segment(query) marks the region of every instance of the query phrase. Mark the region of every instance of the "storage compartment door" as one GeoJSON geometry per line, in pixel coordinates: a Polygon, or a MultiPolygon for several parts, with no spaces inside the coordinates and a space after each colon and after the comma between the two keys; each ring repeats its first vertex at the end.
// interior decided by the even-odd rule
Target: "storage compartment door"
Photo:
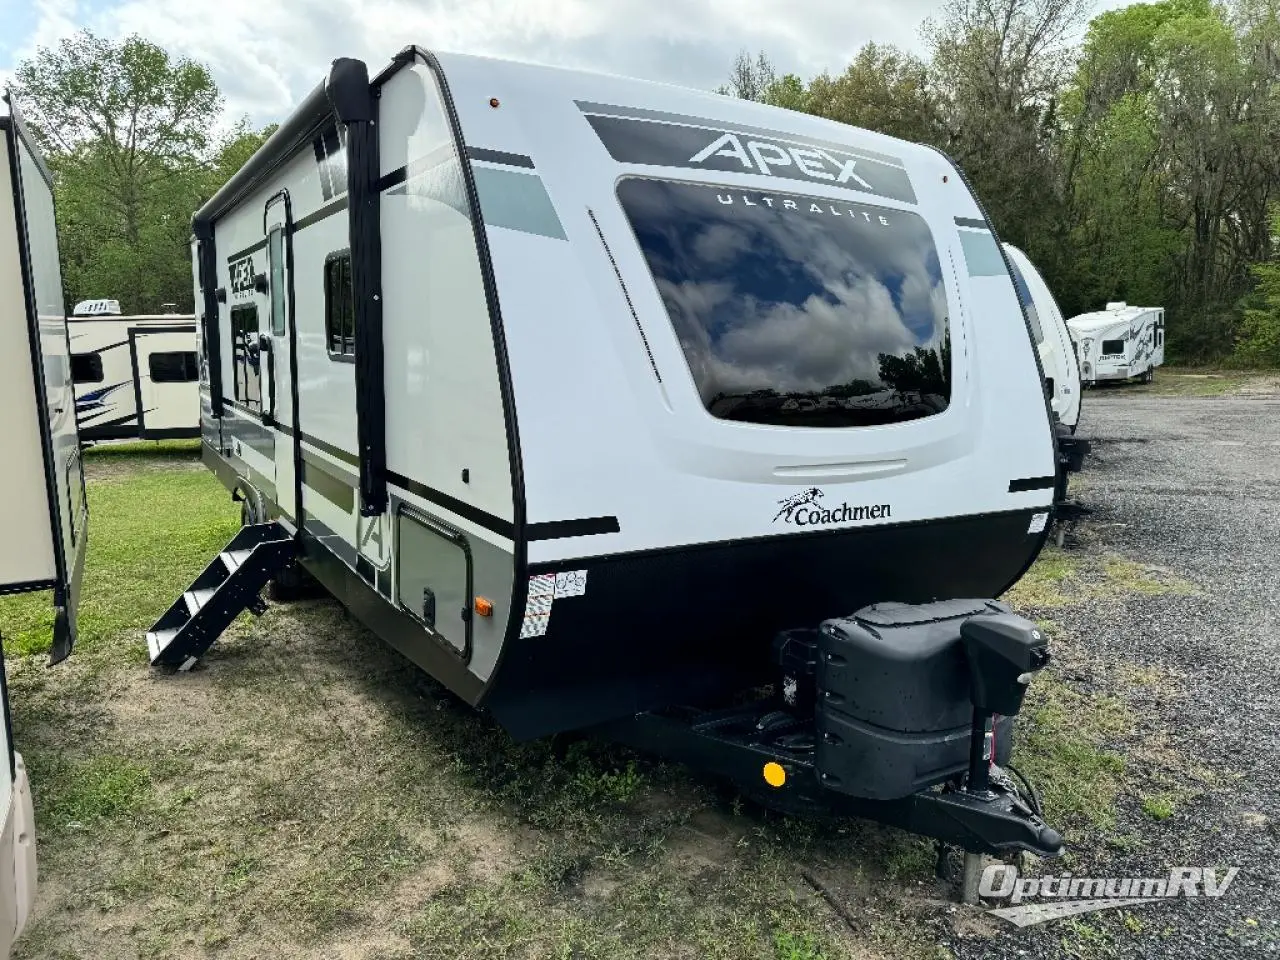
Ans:
{"type": "Polygon", "coordinates": [[[457,531],[410,511],[402,506],[397,514],[396,532],[397,554],[397,593],[401,607],[431,630],[444,644],[465,658],[469,656],[471,644],[472,602],[472,573],[470,552],[465,538],[457,531]]]}
{"type": "Polygon", "coordinates": [[[198,435],[200,422],[199,367],[194,325],[175,325],[161,328],[134,327],[129,333],[135,372],[135,387],[138,402],[140,433],[144,438],[156,438],[198,435]]]}

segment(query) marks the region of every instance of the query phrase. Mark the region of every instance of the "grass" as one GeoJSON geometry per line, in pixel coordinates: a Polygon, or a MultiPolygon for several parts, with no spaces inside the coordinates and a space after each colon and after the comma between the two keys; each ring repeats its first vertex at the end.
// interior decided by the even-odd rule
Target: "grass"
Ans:
{"type": "Polygon", "coordinates": [[[1160,794],[1143,797],[1141,806],[1144,813],[1154,821],[1163,821],[1169,819],[1174,813],[1176,809],[1175,798],[1167,794],[1160,794]]]}
{"type": "Polygon", "coordinates": [[[1047,611],[1092,600],[1139,594],[1150,596],[1194,593],[1195,586],[1166,569],[1107,554],[1084,553],[1047,546],[1031,568],[1003,598],[1021,610],[1047,611]]]}
{"type": "Polygon", "coordinates": [[[1122,701],[1112,696],[1078,692],[1049,669],[1029,687],[1015,749],[1015,763],[1041,790],[1049,821],[1062,825],[1105,831],[1115,825],[1116,802],[1125,787],[1126,761],[1118,750],[1119,742],[1132,730],[1132,718],[1122,701]]]}
{"type": "Polygon", "coordinates": [[[1228,395],[1238,392],[1269,377],[1276,377],[1275,372],[1232,369],[1163,366],[1157,369],[1152,384],[1137,383],[1110,385],[1095,388],[1097,393],[1103,395],[1113,392],[1167,396],[1204,397],[1228,395]]]}
{"type": "MultiPolygon", "coordinates": [[[[92,522],[77,654],[52,671],[38,654],[48,645],[48,597],[0,600],[0,623],[6,624],[15,735],[30,768],[40,827],[42,901],[15,958],[164,958],[179,956],[326,958],[610,958],[695,957],[716,960],[937,960],[940,932],[950,921],[929,841],[860,820],[808,821],[766,813],[680,768],[595,740],[517,742],[376,641],[330,600],[272,607],[261,619],[246,619],[217,643],[199,668],[181,676],[150,672],[145,664],[141,634],[235,531],[236,507],[187,446],[90,449],[86,455],[92,522]]],[[[1042,786],[1050,815],[1062,826],[1107,824],[1128,769],[1117,750],[1133,723],[1120,700],[1076,688],[1052,671],[1032,685],[1017,748],[1020,766],[1042,786]]],[[[1171,582],[1165,574],[1122,561],[1049,550],[1032,571],[1022,598],[1043,606],[1171,582]]]]}
{"type": "MultiPolygon", "coordinates": [[[[157,469],[157,463],[172,468],[196,463],[198,454],[193,446],[170,441],[158,445],[142,444],[90,448],[84,458],[90,474],[126,464],[138,468],[121,475],[112,471],[87,484],[90,517],[89,542],[78,620],[78,652],[108,651],[128,657],[146,657],[140,631],[154,621],[230,538],[238,527],[238,509],[224,489],[203,470],[157,469]],[[121,645],[115,642],[127,634],[132,642],[121,645]]],[[[6,651],[24,655],[47,651],[50,641],[53,616],[50,594],[43,593],[0,599],[0,621],[5,627],[6,651]]]]}

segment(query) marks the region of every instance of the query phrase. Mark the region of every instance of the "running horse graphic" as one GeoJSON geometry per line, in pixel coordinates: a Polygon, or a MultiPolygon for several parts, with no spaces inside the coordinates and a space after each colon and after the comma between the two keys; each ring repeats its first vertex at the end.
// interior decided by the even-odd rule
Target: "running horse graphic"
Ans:
{"type": "Polygon", "coordinates": [[[814,487],[800,492],[780,501],[781,508],[774,518],[773,522],[780,518],[784,518],[786,522],[790,522],[796,510],[801,507],[815,502],[825,496],[819,488],[814,487]]]}

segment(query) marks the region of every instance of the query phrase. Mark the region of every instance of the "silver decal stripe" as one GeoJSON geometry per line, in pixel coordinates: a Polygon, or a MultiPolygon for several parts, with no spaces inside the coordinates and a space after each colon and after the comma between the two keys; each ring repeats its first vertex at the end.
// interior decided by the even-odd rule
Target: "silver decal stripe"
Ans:
{"type": "Polygon", "coordinates": [[[536,174],[519,172],[509,169],[473,165],[473,174],[484,220],[488,226],[496,226],[560,240],[567,239],[554,207],[540,177],[536,174]]]}

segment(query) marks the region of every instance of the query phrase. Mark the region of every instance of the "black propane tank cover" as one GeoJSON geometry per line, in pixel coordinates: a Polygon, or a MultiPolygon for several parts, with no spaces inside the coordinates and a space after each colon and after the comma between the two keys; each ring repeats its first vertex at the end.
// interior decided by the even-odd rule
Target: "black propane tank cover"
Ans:
{"type": "Polygon", "coordinates": [[[992,600],[950,600],[925,604],[884,603],[866,607],[847,617],[824,621],[818,634],[817,703],[815,719],[819,735],[816,760],[818,771],[829,786],[860,797],[897,798],[948,778],[966,767],[973,713],[968,669],[961,634],[961,624],[974,615],[1004,613],[1009,608],[992,600]]]}

